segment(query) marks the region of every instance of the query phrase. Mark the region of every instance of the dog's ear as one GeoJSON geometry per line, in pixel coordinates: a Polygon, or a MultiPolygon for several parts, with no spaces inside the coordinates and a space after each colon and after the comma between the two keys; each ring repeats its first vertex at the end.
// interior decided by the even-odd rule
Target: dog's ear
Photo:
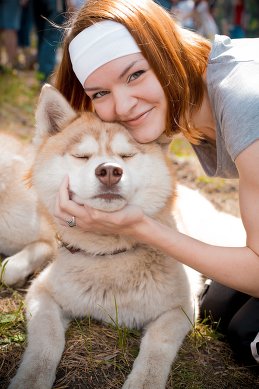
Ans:
{"type": "Polygon", "coordinates": [[[41,93],[39,98],[39,102],[36,111],[36,127],[34,141],[35,144],[40,144],[45,138],[53,135],[60,131],[64,128],[65,124],[73,120],[77,115],[73,108],[72,108],[68,102],[59,91],[49,84],[45,84],[42,88],[41,93]]]}

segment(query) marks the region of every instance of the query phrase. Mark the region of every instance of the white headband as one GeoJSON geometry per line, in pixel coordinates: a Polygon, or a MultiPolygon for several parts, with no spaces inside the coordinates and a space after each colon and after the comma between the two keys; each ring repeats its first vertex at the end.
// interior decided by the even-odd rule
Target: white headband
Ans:
{"type": "Polygon", "coordinates": [[[83,86],[85,81],[89,75],[101,66],[117,58],[131,54],[142,52],[130,33],[122,24],[109,20],[98,22],[80,32],[71,42],[69,46],[69,53],[75,75],[83,86]]]}

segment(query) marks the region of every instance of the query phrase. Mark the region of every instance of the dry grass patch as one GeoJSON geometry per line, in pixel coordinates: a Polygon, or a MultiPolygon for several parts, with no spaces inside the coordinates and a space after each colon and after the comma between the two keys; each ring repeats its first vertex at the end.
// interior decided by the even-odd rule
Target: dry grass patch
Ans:
{"type": "MultiPolygon", "coordinates": [[[[131,369],[134,361],[138,353],[141,336],[141,331],[132,331],[117,325],[104,325],[90,318],[79,320],[74,320],[66,333],[66,346],[62,358],[58,367],[56,380],[54,388],[59,389],[120,389],[131,369]]],[[[259,388],[259,367],[249,368],[239,364],[234,360],[231,350],[217,331],[203,323],[198,323],[193,330],[186,338],[172,367],[168,381],[167,389],[225,389],[252,389],[259,388]]],[[[26,345],[26,326],[24,314],[24,290],[16,291],[2,286],[0,292],[0,308],[1,312],[0,319],[0,389],[6,389],[10,379],[14,374],[19,363],[26,345]]]]}

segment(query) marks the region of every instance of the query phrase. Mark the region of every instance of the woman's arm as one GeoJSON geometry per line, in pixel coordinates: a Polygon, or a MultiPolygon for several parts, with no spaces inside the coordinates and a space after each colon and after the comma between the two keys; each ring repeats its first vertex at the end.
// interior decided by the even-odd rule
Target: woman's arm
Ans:
{"type": "Polygon", "coordinates": [[[259,139],[239,154],[236,160],[236,165],[238,169],[240,181],[239,184],[239,198],[241,215],[247,234],[247,246],[250,247],[259,257],[259,139]]]}
{"type": "Polygon", "coordinates": [[[206,276],[234,289],[236,289],[259,298],[259,256],[252,250],[248,247],[240,247],[238,248],[213,246],[194,239],[179,232],[175,232],[151,219],[147,218],[147,220],[137,227],[138,232],[136,236],[139,240],[160,249],[173,257],[179,261],[195,269],[206,276]]]}

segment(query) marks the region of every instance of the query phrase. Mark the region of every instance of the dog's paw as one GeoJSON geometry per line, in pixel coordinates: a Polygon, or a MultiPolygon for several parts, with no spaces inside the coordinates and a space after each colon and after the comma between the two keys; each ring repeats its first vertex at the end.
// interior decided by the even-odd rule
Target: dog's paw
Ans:
{"type": "Polygon", "coordinates": [[[16,286],[16,287],[24,285],[29,274],[26,261],[19,257],[19,254],[16,254],[16,255],[6,258],[2,263],[0,267],[1,279],[1,281],[4,285],[9,286],[16,286]]]}
{"type": "Polygon", "coordinates": [[[53,378],[52,375],[49,377],[43,377],[40,373],[40,377],[37,373],[37,371],[38,370],[34,371],[30,369],[25,369],[27,370],[21,369],[23,370],[18,370],[18,372],[11,381],[8,387],[8,389],[51,389],[54,381],[55,375],[53,378]]]}
{"type": "Polygon", "coordinates": [[[145,388],[150,389],[146,387],[141,384],[138,383],[140,382],[135,382],[135,381],[130,379],[130,381],[128,378],[122,387],[122,389],[143,389],[145,388]]]}
{"type": "Polygon", "coordinates": [[[11,381],[8,387],[8,389],[34,389],[39,388],[37,389],[42,389],[44,388],[39,386],[37,387],[34,385],[31,386],[31,381],[30,381],[25,378],[24,379],[18,376],[15,376],[11,381]]]}
{"type": "Polygon", "coordinates": [[[135,375],[133,376],[130,375],[123,385],[122,389],[164,389],[165,387],[163,383],[159,382],[151,382],[150,378],[141,376],[139,377],[135,375]]]}
{"type": "Polygon", "coordinates": [[[13,379],[8,387],[8,389],[51,389],[52,386],[48,386],[42,383],[37,382],[33,383],[31,381],[18,379],[18,381],[15,377],[14,380],[13,379]]]}
{"type": "Polygon", "coordinates": [[[151,369],[147,364],[142,364],[137,367],[135,366],[122,387],[122,389],[165,389],[166,385],[167,377],[168,374],[161,368],[156,367],[151,369]]]}

